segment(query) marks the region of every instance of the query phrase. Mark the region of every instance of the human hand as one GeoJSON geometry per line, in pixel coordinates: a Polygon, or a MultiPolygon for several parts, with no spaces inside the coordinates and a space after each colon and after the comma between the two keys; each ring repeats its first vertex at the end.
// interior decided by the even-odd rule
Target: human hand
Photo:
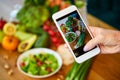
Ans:
{"type": "Polygon", "coordinates": [[[86,45],[85,44],[84,51],[87,51],[93,48],[94,48],[98,43],[101,50],[101,53],[115,53],[120,52],[120,31],[114,30],[109,30],[101,28],[94,27],[90,27],[89,26],[90,30],[94,36],[93,40],[92,38],[86,45]]]}

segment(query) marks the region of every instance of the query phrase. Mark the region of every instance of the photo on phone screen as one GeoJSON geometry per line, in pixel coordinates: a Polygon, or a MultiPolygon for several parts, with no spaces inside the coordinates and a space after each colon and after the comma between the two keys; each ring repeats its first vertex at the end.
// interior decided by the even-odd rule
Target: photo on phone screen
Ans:
{"type": "Polygon", "coordinates": [[[85,45],[91,38],[91,37],[88,31],[87,30],[85,25],[78,13],[77,10],[74,11],[64,16],[59,18],[56,20],[58,25],[59,25],[60,28],[63,33],[65,38],[68,42],[76,57],[78,57],[84,54],[85,53],[83,49],[85,45]]]}

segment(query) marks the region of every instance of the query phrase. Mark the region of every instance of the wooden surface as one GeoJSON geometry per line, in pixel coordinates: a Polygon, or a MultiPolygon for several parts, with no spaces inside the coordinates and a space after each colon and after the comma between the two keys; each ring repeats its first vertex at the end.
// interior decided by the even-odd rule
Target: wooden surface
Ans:
{"type": "MultiPolygon", "coordinates": [[[[88,80],[120,80],[120,53],[115,53],[117,54],[101,54],[97,56],[96,56],[91,68],[89,73],[88,76],[88,80]]],[[[89,25],[94,26],[100,27],[108,29],[116,29],[111,26],[105,23],[94,17],[90,15],[88,15],[88,17],[89,25]]]]}
{"type": "MultiPolygon", "coordinates": [[[[16,66],[16,62],[17,58],[20,54],[19,54],[16,52],[10,52],[6,51],[0,47],[0,80],[64,80],[64,76],[65,77],[67,73],[70,69],[72,65],[67,66],[63,66],[60,71],[56,74],[48,78],[42,79],[36,79],[28,77],[24,75],[20,72],[18,70],[16,66]],[[4,64],[6,64],[6,63],[10,65],[10,66],[13,71],[13,75],[9,76],[7,72],[9,70],[4,69],[4,64]],[[7,55],[10,57],[8,58],[10,59],[6,60],[2,57],[6,56],[7,55]]],[[[94,61],[91,67],[87,77],[87,80],[120,80],[120,55],[118,52],[117,54],[113,54],[107,55],[109,54],[105,55],[101,54],[95,57],[94,61]]],[[[88,15],[89,24],[95,26],[107,28],[112,29],[115,29],[110,26],[111,25],[108,25],[101,21],[90,15],[88,15]]]]}

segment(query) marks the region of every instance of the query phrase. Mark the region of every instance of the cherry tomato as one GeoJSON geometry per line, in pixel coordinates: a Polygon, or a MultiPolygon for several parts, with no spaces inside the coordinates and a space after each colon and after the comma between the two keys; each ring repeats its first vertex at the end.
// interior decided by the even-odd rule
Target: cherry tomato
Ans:
{"type": "Polygon", "coordinates": [[[55,36],[55,32],[53,30],[49,30],[48,32],[50,36],[55,36]]]}
{"type": "Polygon", "coordinates": [[[40,61],[38,61],[37,64],[38,66],[42,66],[40,65],[44,64],[40,61]]]}
{"type": "Polygon", "coordinates": [[[58,37],[62,37],[61,36],[60,32],[56,32],[56,34],[58,37]]]}
{"type": "Polygon", "coordinates": [[[45,24],[44,23],[43,28],[45,31],[49,31],[50,30],[50,26],[49,26],[45,24]]]}
{"type": "Polygon", "coordinates": [[[58,41],[59,40],[55,37],[51,37],[51,39],[53,43],[57,43],[58,41]]]}
{"type": "Polygon", "coordinates": [[[25,66],[25,64],[26,63],[22,62],[20,64],[21,67],[25,66]]]}

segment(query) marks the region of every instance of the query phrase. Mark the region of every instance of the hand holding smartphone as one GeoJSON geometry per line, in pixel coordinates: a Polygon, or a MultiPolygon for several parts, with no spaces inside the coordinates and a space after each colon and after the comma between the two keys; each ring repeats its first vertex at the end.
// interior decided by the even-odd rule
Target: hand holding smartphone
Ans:
{"type": "Polygon", "coordinates": [[[86,43],[91,39],[92,39],[93,36],[91,34],[88,28],[84,22],[77,8],[73,5],[69,7],[58,12],[54,14],[53,15],[52,17],[54,21],[57,26],[57,27],[61,34],[67,45],[74,57],[76,61],[76,62],[81,63],[89,59],[90,58],[91,58],[100,53],[100,49],[99,49],[98,45],[92,49],[86,52],[83,49],[86,43]]]}

